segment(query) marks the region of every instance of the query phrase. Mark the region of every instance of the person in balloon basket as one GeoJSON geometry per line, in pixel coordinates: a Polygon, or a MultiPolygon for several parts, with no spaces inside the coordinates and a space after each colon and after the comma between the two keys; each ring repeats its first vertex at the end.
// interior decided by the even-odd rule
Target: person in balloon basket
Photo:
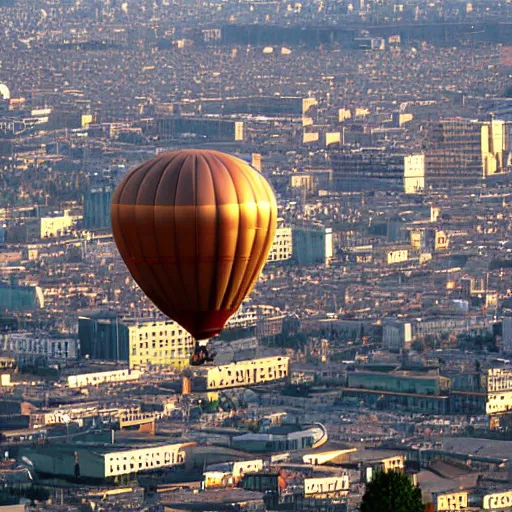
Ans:
{"type": "Polygon", "coordinates": [[[213,362],[216,354],[214,352],[210,353],[207,348],[208,340],[203,341],[196,341],[195,343],[194,352],[189,363],[193,366],[199,366],[204,364],[208,362],[213,362]]]}

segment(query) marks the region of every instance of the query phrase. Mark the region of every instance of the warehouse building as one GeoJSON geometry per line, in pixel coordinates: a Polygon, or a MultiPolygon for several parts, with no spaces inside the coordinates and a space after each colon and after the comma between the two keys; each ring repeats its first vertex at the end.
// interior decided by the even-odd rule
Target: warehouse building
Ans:
{"type": "Polygon", "coordinates": [[[43,477],[58,477],[92,483],[111,482],[120,477],[159,470],[164,470],[184,466],[186,455],[183,449],[186,445],[182,443],[175,444],[127,445],[103,445],[85,446],[76,444],[40,445],[22,449],[22,455],[32,462],[37,474],[43,477]]]}

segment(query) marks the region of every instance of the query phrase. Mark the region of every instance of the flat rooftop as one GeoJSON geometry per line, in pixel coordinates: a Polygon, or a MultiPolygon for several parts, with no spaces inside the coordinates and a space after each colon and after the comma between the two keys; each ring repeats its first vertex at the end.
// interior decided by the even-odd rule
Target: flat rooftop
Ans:
{"type": "Polygon", "coordinates": [[[156,442],[142,442],[138,440],[134,443],[113,444],[101,443],[71,443],[67,444],[57,443],[50,443],[43,445],[38,445],[33,448],[37,451],[51,451],[53,454],[58,453],[64,453],[62,454],[72,453],[76,451],[83,450],[100,455],[131,450],[155,448],[168,445],[176,445],[190,443],[190,440],[178,439],[169,439],[167,442],[160,439],[156,442]]]}
{"type": "Polygon", "coordinates": [[[438,451],[449,452],[476,457],[486,457],[507,460],[512,460],[512,444],[510,441],[475,438],[457,438],[438,436],[431,439],[432,443],[441,442],[443,446],[438,451]]]}
{"type": "MultiPolygon", "coordinates": [[[[263,499],[264,494],[259,492],[248,491],[238,488],[232,489],[222,489],[208,490],[201,492],[196,492],[188,490],[182,490],[174,492],[160,494],[160,501],[164,506],[169,505],[175,507],[181,504],[192,505],[196,504],[201,507],[203,507],[208,504],[216,505],[225,504],[231,504],[250,501],[259,501],[263,499]]],[[[197,508],[197,510],[209,510],[205,508],[197,508]]]]}

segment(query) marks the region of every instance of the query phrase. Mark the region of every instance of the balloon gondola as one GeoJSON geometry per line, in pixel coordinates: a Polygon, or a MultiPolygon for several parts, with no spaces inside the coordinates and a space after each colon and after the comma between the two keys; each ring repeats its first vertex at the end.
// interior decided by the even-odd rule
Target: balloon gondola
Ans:
{"type": "Polygon", "coordinates": [[[199,365],[210,358],[204,344],[197,341],[207,340],[220,333],[228,320],[238,309],[244,299],[252,290],[267,259],[276,230],[277,210],[273,191],[264,177],[243,160],[217,151],[205,150],[183,150],[161,154],[138,166],[126,175],[116,188],[112,199],[111,212],[114,239],[123,260],[135,281],[157,308],[188,331],[196,339],[196,349],[190,363],[199,365]]]}

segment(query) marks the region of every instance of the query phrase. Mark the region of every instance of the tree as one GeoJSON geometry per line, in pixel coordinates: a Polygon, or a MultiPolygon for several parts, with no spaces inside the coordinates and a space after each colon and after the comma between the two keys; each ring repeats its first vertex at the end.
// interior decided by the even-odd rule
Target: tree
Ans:
{"type": "Polygon", "coordinates": [[[407,475],[393,471],[377,471],[368,486],[363,497],[360,509],[361,512],[424,512],[425,508],[422,499],[421,490],[417,487],[415,487],[412,481],[407,475]]]}

